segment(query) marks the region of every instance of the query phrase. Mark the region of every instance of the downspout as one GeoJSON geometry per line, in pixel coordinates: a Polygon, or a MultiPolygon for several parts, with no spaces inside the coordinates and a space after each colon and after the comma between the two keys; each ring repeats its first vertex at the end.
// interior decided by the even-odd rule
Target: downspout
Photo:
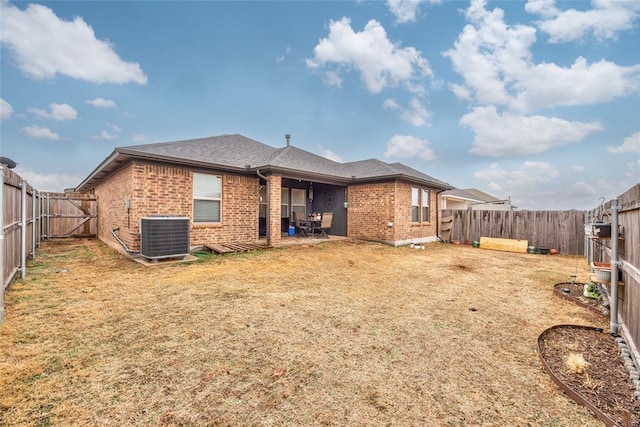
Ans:
{"type": "Polygon", "coordinates": [[[611,288],[610,311],[610,335],[617,337],[618,335],[618,282],[619,273],[618,266],[618,212],[620,208],[617,197],[611,201],[611,208],[612,212],[611,219],[611,288]]]}
{"type": "Polygon", "coordinates": [[[435,193],[437,194],[436,195],[436,235],[437,239],[444,243],[445,243],[443,239],[441,237],[439,233],[439,215],[438,196],[439,194],[447,190],[447,188],[445,188],[435,193]]]}
{"type": "Polygon", "coordinates": [[[266,181],[266,203],[267,207],[266,212],[266,244],[270,246],[270,188],[270,180],[265,176],[258,170],[255,170],[258,176],[266,181]]]}

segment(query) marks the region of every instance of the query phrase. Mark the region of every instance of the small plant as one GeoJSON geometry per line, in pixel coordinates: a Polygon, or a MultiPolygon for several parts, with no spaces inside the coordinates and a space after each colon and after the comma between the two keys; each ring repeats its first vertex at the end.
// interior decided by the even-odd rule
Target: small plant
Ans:
{"type": "Polygon", "coordinates": [[[564,360],[566,368],[572,373],[581,374],[585,373],[586,369],[589,364],[584,358],[583,354],[575,353],[570,353],[564,360]]]}
{"type": "Polygon", "coordinates": [[[586,297],[595,299],[599,299],[600,297],[600,292],[596,283],[592,282],[588,283],[590,284],[585,284],[584,287],[583,295],[586,297]]]}

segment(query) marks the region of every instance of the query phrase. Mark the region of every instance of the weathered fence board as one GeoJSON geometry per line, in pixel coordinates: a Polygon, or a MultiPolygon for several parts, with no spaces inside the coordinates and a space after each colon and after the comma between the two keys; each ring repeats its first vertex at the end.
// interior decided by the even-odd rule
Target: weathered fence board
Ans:
{"type": "Polygon", "coordinates": [[[97,211],[97,196],[88,194],[70,193],[43,193],[43,202],[45,205],[45,223],[43,233],[47,238],[68,237],[93,237],[97,235],[97,224],[98,220],[97,211]]]}
{"type": "Polygon", "coordinates": [[[40,193],[29,185],[22,177],[4,166],[0,166],[2,179],[0,183],[0,227],[0,322],[4,316],[4,290],[19,275],[23,278],[26,274],[26,260],[35,256],[36,249],[42,238],[61,237],[88,237],[97,235],[97,196],[72,193],[40,193]]]}
{"type": "Polygon", "coordinates": [[[505,211],[483,210],[445,210],[441,213],[443,217],[453,216],[453,221],[450,240],[467,241],[478,240],[482,237],[527,240],[532,246],[558,249],[560,253],[572,255],[584,255],[584,211],[571,210],[567,211],[505,211]]]}
{"type": "Polygon", "coordinates": [[[26,185],[26,198],[25,209],[26,223],[24,232],[30,242],[33,235],[33,203],[34,189],[25,182],[21,177],[11,170],[3,167],[2,212],[2,235],[3,246],[1,250],[3,259],[2,266],[2,279],[0,289],[4,289],[18,274],[20,270],[23,256],[22,251],[32,252],[32,246],[22,240],[23,233],[22,226],[22,185],[26,185]]]}
{"type": "MultiPolygon", "coordinates": [[[[618,223],[621,228],[622,236],[618,243],[618,250],[619,260],[624,261],[619,270],[620,274],[620,280],[625,285],[619,289],[619,315],[632,340],[636,347],[636,353],[640,344],[640,281],[631,269],[640,269],[640,183],[636,185],[618,197],[618,223]]],[[[595,252],[594,256],[608,262],[610,258],[610,240],[604,239],[593,243],[595,252]]],[[[611,200],[603,205],[606,212],[611,212],[611,200]]]]}

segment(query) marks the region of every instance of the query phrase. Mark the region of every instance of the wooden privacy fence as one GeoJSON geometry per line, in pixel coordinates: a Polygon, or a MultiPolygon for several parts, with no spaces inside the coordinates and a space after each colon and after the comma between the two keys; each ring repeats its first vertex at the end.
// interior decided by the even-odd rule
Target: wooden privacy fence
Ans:
{"type": "Polygon", "coordinates": [[[450,229],[448,241],[479,241],[481,237],[501,238],[527,240],[531,246],[558,249],[560,253],[570,255],[584,255],[584,224],[585,212],[576,210],[562,211],[516,211],[468,210],[442,210],[442,218],[452,219],[445,227],[450,229]]]}
{"type": "Polygon", "coordinates": [[[30,258],[35,258],[36,250],[42,239],[57,237],[88,237],[97,235],[97,196],[71,193],[40,193],[17,174],[3,165],[0,165],[0,223],[2,230],[0,237],[0,323],[4,318],[4,291],[15,278],[26,276],[26,261],[30,258]]]}
{"type": "MultiPolygon", "coordinates": [[[[640,358],[639,350],[640,340],[640,184],[637,184],[617,198],[617,217],[619,228],[621,234],[618,240],[618,267],[619,275],[618,300],[618,321],[629,344],[635,351],[636,358],[640,358]]],[[[612,239],[603,238],[591,238],[589,241],[590,247],[587,253],[588,262],[595,261],[610,262],[612,254],[611,249],[612,239]]],[[[612,207],[613,201],[609,201],[588,214],[589,219],[594,221],[602,219],[604,223],[609,223],[613,214],[612,207]]],[[[616,233],[612,230],[611,234],[613,238],[616,233]]]]}

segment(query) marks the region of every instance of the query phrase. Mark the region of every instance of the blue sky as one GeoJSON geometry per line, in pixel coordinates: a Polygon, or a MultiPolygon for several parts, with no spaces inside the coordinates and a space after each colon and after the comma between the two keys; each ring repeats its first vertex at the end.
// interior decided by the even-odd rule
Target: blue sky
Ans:
{"type": "Polygon", "coordinates": [[[389,162],[401,162],[460,188],[477,188],[501,198],[509,198],[521,209],[592,209],[601,197],[612,198],[640,181],[640,1],[607,0],[451,1],[422,0],[354,1],[177,1],[60,1],[32,3],[0,0],[0,67],[1,154],[19,163],[16,170],[40,191],[58,191],[78,185],[115,147],[237,133],[273,146],[284,146],[286,132],[295,146],[340,162],[376,158],[389,162]]]}

